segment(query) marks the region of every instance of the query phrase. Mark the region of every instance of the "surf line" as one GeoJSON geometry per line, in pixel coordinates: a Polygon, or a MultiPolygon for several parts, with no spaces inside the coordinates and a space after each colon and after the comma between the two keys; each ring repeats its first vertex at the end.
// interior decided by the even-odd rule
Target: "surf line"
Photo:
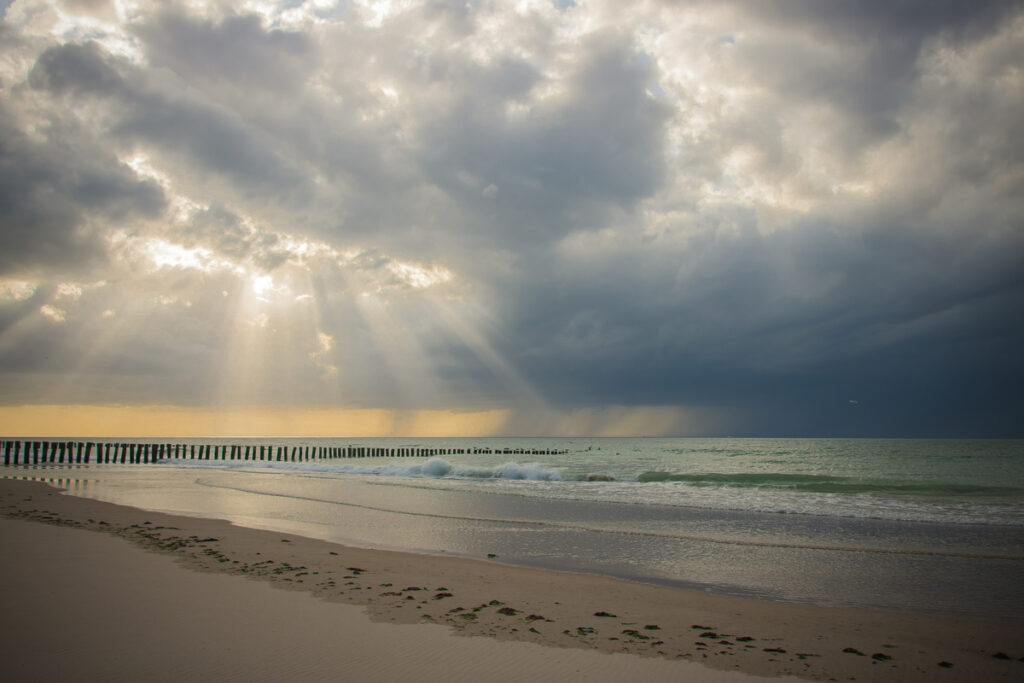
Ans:
{"type": "Polygon", "coordinates": [[[197,478],[193,481],[198,486],[227,490],[255,495],[305,501],[415,517],[486,523],[511,526],[523,526],[571,531],[656,538],[667,540],[679,540],[738,546],[811,550],[891,555],[898,555],[1024,561],[1024,555],[1015,555],[931,550],[918,548],[898,549],[871,547],[848,547],[824,544],[777,543],[745,539],[733,539],[663,532],[594,527],[585,525],[510,518],[506,519],[452,515],[437,513],[417,512],[386,508],[357,503],[290,494],[261,491],[247,488],[203,481],[197,478]]]}

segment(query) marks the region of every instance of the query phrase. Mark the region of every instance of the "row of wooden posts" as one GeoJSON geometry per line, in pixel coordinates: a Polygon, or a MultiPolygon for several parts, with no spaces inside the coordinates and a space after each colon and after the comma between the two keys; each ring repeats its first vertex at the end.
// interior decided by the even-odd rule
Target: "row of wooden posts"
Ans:
{"type": "Polygon", "coordinates": [[[193,444],[173,443],[127,443],[18,440],[3,440],[3,465],[73,464],[108,463],[132,464],[153,463],[167,459],[207,460],[302,461],[351,458],[389,457],[426,457],[457,454],[471,454],[545,455],[565,453],[565,450],[513,448],[494,449],[483,447],[466,448],[382,447],[349,446],[193,444]]]}

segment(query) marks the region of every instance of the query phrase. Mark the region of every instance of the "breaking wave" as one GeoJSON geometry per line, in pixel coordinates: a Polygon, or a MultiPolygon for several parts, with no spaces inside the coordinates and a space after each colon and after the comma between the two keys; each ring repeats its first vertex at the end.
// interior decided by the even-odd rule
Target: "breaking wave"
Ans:
{"type": "Polygon", "coordinates": [[[649,471],[638,475],[637,482],[676,482],[698,487],[749,488],[786,490],[816,493],[906,495],[921,496],[1003,496],[1021,493],[1019,488],[1007,486],[991,486],[942,482],[910,482],[894,480],[868,480],[860,478],[782,473],[689,473],[681,474],[658,471],[649,471]]]}
{"type": "Polygon", "coordinates": [[[389,462],[376,465],[361,465],[342,463],[335,461],[309,462],[212,461],[201,464],[190,461],[164,461],[189,467],[220,469],[242,468],[246,469],[279,470],[314,473],[319,472],[364,475],[384,475],[419,478],[490,479],[537,481],[564,481],[563,476],[558,470],[536,463],[525,463],[509,462],[491,467],[454,464],[443,458],[433,457],[424,462],[402,463],[389,462]]]}

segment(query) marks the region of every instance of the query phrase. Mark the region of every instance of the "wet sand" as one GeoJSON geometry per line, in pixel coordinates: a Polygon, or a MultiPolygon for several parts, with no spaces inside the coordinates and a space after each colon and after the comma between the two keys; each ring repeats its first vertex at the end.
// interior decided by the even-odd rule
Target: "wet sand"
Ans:
{"type": "Polygon", "coordinates": [[[727,597],[596,576],[513,567],[490,561],[350,548],[319,540],[234,526],[224,521],[166,515],[66,495],[42,483],[0,479],[0,537],[4,546],[0,650],[8,680],[253,680],[747,680],[753,676],[793,675],[813,679],[903,681],[1020,679],[1024,671],[1024,627],[893,613],[806,606],[727,597]]]}

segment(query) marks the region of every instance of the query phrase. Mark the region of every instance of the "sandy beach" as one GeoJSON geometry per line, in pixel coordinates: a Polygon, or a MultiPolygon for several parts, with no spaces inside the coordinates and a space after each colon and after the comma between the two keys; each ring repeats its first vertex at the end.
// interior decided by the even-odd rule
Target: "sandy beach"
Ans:
{"type": "Polygon", "coordinates": [[[742,681],[773,675],[819,680],[932,681],[1019,679],[1024,671],[1024,626],[885,612],[831,608],[735,598],[598,576],[506,566],[497,557],[489,561],[352,548],[292,535],[243,528],[220,520],[173,516],[69,496],[43,483],[0,479],[0,532],[4,544],[1,654],[9,680],[705,680],[742,681]]]}

